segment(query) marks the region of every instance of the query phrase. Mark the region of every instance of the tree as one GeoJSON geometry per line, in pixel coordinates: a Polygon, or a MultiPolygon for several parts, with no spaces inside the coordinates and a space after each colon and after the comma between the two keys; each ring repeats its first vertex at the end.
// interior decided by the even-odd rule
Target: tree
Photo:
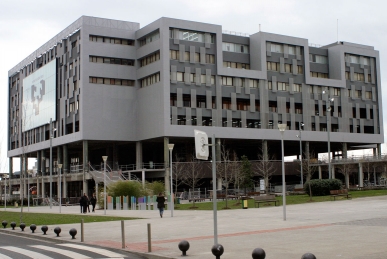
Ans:
{"type": "Polygon", "coordinates": [[[141,183],[137,181],[120,181],[109,184],[107,191],[108,195],[115,197],[124,196],[133,196],[137,198],[138,197],[142,196],[144,193],[144,191],[141,183]]]}
{"type": "Polygon", "coordinates": [[[254,182],[253,177],[254,176],[251,163],[245,155],[240,158],[242,158],[241,171],[240,187],[244,188],[245,190],[245,194],[247,193],[246,190],[247,188],[251,188],[254,186],[254,182]]]}
{"type": "MultiPolygon", "coordinates": [[[[190,159],[189,163],[186,164],[186,167],[182,175],[182,182],[190,187],[194,191],[196,187],[200,185],[199,183],[200,181],[203,177],[203,167],[202,169],[203,164],[198,161],[200,160],[196,160],[194,156],[193,155],[190,159]]],[[[192,200],[194,205],[190,208],[198,208],[196,207],[195,206],[195,199],[193,196],[192,200]]]]}
{"type": "Polygon", "coordinates": [[[353,172],[354,167],[355,169],[355,165],[351,163],[342,163],[344,164],[339,164],[335,166],[338,170],[338,172],[344,175],[345,179],[345,184],[347,190],[349,187],[349,177],[353,172]]]}
{"type": "Polygon", "coordinates": [[[159,193],[163,193],[165,189],[165,185],[164,182],[158,181],[154,181],[150,183],[148,181],[145,185],[146,190],[146,196],[151,195],[158,195],[159,193]]]}
{"type": "MultiPolygon", "coordinates": [[[[264,155],[263,142],[260,148],[259,147],[260,152],[258,154],[258,162],[254,164],[254,170],[255,174],[263,178],[265,183],[265,193],[268,193],[269,187],[269,181],[274,173],[276,172],[276,169],[274,163],[264,155]]],[[[271,160],[274,160],[274,157],[272,155],[271,160]]]]}
{"type": "Polygon", "coordinates": [[[176,153],[175,158],[175,162],[172,163],[172,169],[173,167],[172,173],[172,177],[174,181],[175,187],[175,194],[176,196],[178,186],[182,184],[183,182],[183,176],[185,168],[185,163],[181,162],[182,158],[178,157],[176,153]]]}

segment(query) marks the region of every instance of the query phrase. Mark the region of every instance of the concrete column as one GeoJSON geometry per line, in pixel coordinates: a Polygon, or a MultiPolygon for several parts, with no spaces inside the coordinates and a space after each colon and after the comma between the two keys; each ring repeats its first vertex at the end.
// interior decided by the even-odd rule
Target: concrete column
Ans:
{"type": "Polygon", "coordinates": [[[88,184],[86,180],[86,174],[88,171],[88,161],[89,163],[88,154],[88,142],[89,141],[85,140],[83,142],[83,193],[86,193],[87,195],[88,188],[88,184]]]}
{"type": "Polygon", "coordinates": [[[115,171],[119,170],[118,165],[119,167],[118,162],[118,149],[116,144],[113,144],[113,149],[112,160],[113,162],[112,169],[115,171]]]}
{"type": "MultiPolygon", "coordinates": [[[[57,146],[57,164],[63,164],[62,162],[62,146],[57,146]]],[[[60,197],[59,188],[60,183],[61,185],[61,179],[59,177],[59,168],[56,168],[57,172],[57,197],[60,197]]],[[[63,176],[63,165],[62,166],[61,173],[62,175],[63,176]]],[[[63,188],[61,188],[62,194],[61,198],[62,197],[63,199],[63,188]]],[[[62,176],[62,179],[64,178],[62,176]]]]}
{"type": "Polygon", "coordinates": [[[348,158],[347,143],[343,143],[342,146],[342,158],[348,158]]]}
{"type": "Polygon", "coordinates": [[[164,158],[165,172],[164,177],[165,189],[166,193],[170,193],[170,177],[169,160],[169,148],[168,150],[169,139],[168,137],[164,137],[164,158]]]}
{"type": "Polygon", "coordinates": [[[63,151],[63,164],[62,168],[63,180],[63,198],[67,198],[68,186],[67,180],[66,179],[69,172],[69,165],[68,154],[68,150],[67,145],[63,145],[62,147],[63,151]]]}
{"type": "Polygon", "coordinates": [[[143,168],[142,161],[143,163],[143,156],[142,143],[143,142],[139,141],[137,142],[136,143],[136,169],[138,170],[142,168],[143,168]]]}
{"type": "Polygon", "coordinates": [[[142,175],[142,184],[144,188],[145,186],[145,171],[143,171],[145,170],[141,171],[142,175]]]}
{"type": "Polygon", "coordinates": [[[335,169],[334,165],[331,165],[331,167],[332,179],[335,179],[335,169]]]}
{"type": "Polygon", "coordinates": [[[381,157],[382,153],[381,148],[381,144],[377,144],[377,147],[378,157],[381,157]]]}
{"type": "MultiPolygon", "coordinates": [[[[221,140],[220,138],[216,138],[215,143],[216,141],[216,161],[220,161],[222,160],[221,153],[221,140]]],[[[217,186],[217,190],[222,190],[222,179],[220,178],[218,179],[216,179],[217,186]]]]}
{"type": "Polygon", "coordinates": [[[363,187],[363,168],[362,163],[359,163],[359,170],[358,181],[358,185],[359,187],[363,187]]]}
{"type": "Polygon", "coordinates": [[[263,140],[262,143],[262,148],[263,158],[266,162],[268,159],[268,151],[267,140],[263,140]]]}
{"type": "Polygon", "coordinates": [[[45,176],[46,174],[46,158],[44,150],[41,150],[41,166],[42,176],[45,176]]]}
{"type": "Polygon", "coordinates": [[[305,141],[304,143],[305,147],[304,148],[305,158],[309,160],[310,158],[310,145],[309,141],[305,141]]]}
{"type": "Polygon", "coordinates": [[[222,190],[222,178],[218,178],[217,181],[217,190],[222,190]]]}
{"type": "Polygon", "coordinates": [[[13,159],[11,156],[9,159],[9,177],[7,181],[7,192],[10,196],[11,192],[11,186],[10,179],[12,178],[13,174],[13,159]]]}
{"type": "Polygon", "coordinates": [[[322,179],[322,170],[321,166],[318,166],[318,169],[319,179],[322,179]]]}

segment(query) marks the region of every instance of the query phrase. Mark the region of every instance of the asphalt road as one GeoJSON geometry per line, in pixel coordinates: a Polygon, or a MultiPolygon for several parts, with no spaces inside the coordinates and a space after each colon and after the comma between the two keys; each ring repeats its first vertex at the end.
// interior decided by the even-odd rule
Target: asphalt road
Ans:
{"type": "Polygon", "coordinates": [[[0,259],[9,259],[14,258],[23,259],[27,258],[48,259],[53,258],[57,259],[80,258],[114,258],[137,259],[143,259],[145,258],[137,255],[130,254],[122,250],[118,251],[114,251],[107,248],[103,248],[86,245],[82,245],[71,243],[55,242],[55,240],[45,240],[28,238],[20,236],[16,236],[3,233],[0,233],[0,259]]]}

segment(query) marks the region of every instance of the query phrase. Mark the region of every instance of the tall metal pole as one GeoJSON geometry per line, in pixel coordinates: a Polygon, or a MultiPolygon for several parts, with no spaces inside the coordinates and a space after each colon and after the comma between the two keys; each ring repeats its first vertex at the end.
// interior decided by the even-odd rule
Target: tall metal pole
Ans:
{"type": "Polygon", "coordinates": [[[30,189],[29,174],[27,169],[27,188],[28,194],[27,192],[28,203],[27,201],[28,207],[28,211],[29,213],[30,203],[30,189]]]}
{"type": "Polygon", "coordinates": [[[303,187],[303,166],[302,151],[302,141],[301,130],[301,126],[304,124],[300,122],[299,123],[299,132],[300,148],[300,161],[301,177],[301,184],[303,187]]]}
{"type": "Polygon", "coordinates": [[[168,146],[170,153],[170,187],[171,203],[171,217],[173,217],[174,203],[173,191],[172,172],[172,153],[174,145],[175,144],[168,144],[168,146]]]}
{"type": "Polygon", "coordinates": [[[217,182],[216,175],[216,156],[215,151],[216,147],[215,140],[215,134],[213,134],[212,139],[212,164],[212,170],[213,190],[213,208],[214,228],[214,245],[217,245],[218,243],[217,224],[217,201],[216,182],[217,182]]]}
{"type": "Polygon", "coordinates": [[[283,205],[283,220],[286,221],[286,187],[285,176],[284,157],[284,132],[286,128],[287,125],[285,124],[278,124],[278,127],[280,131],[281,135],[281,142],[282,160],[282,187],[283,205]]]}
{"type": "Polygon", "coordinates": [[[109,156],[102,156],[104,163],[104,215],[106,215],[106,161],[108,157],[109,156]]]}
{"type": "Polygon", "coordinates": [[[330,110],[331,110],[330,106],[330,102],[328,99],[327,104],[328,105],[329,103],[329,108],[327,108],[327,129],[328,147],[328,171],[329,179],[333,178],[332,177],[331,170],[331,161],[330,154],[331,156],[330,145],[330,110]]]}
{"type": "Polygon", "coordinates": [[[5,204],[4,209],[6,212],[7,198],[7,190],[6,177],[5,180],[5,204]]]}
{"type": "Polygon", "coordinates": [[[52,136],[53,138],[52,133],[52,118],[50,118],[50,137],[49,135],[50,139],[50,159],[49,163],[50,175],[50,209],[52,209],[52,136]]]}

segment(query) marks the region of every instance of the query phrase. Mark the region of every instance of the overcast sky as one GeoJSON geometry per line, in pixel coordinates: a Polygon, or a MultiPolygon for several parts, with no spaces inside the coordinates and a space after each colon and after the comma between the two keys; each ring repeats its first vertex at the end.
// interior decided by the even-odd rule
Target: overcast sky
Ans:
{"type": "MultiPolygon", "coordinates": [[[[0,138],[2,143],[0,171],[8,171],[6,154],[7,100],[8,71],[30,54],[77,19],[83,15],[136,22],[142,27],[161,17],[168,17],[221,25],[223,30],[241,32],[251,34],[259,31],[259,23],[262,31],[279,34],[305,38],[311,43],[322,45],[330,44],[337,41],[337,19],[339,19],[339,40],[368,45],[372,46],[380,52],[380,59],[382,87],[386,81],[387,75],[384,71],[387,57],[387,18],[386,12],[387,2],[372,0],[327,0],[323,1],[303,0],[285,0],[281,1],[271,0],[262,1],[258,0],[192,0],[188,1],[178,0],[92,0],[69,0],[65,1],[43,0],[30,1],[26,0],[0,0],[0,7],[0,127],[2,131],[0,138]]],[[[387,100],[383,91],[383,102],[387,100]]],[[[385,119],[387,112],[383,112],[385,119]]]]}

